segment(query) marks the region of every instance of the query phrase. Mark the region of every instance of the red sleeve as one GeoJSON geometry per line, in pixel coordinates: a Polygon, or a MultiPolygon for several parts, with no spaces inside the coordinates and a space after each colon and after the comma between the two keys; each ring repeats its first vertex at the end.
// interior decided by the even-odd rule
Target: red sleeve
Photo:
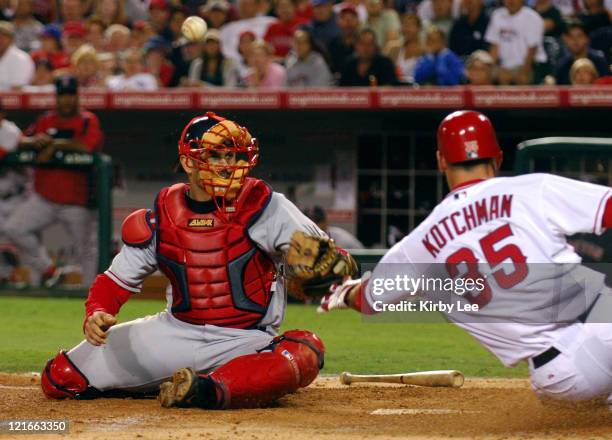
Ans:
{"type": "Polygon", "coordinates": [[[607,201],[605,206],[604,211],[602,218],[602,227],[605,228],[612,228],[612,197],[609,197],[607,201]]]}
{"type": "Polygon", "coordinates": [[[98,118],[93,114],[88,112],[83,116],[87,121],[88,126],[85,133],[81,136],[80,140],[88,147],[90,152],[101,151],[103,135],[100,126],[98,118]]]}
{"type": "Polygon", "coordinates": [[[120,286],[105,274],[99,274],[96,278],[91,287],[85,304],[86,312],[85,320],[96,311],[103,311],[114,316],[118,313],[122,305],[132,296],[130,291],[120,286]]]}

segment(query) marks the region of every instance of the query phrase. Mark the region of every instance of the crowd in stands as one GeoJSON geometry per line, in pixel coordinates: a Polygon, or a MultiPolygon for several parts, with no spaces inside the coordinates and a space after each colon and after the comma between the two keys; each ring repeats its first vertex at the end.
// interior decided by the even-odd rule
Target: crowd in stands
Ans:
{"type": "Polygon", "coordinates": [[[612,60],[612,0],[345,0],[337,3],[332,0],[124,0],[0,0],[0,90],[53,91],[53,78],[68,72],[77,77],[80,88],[151,91],[163,87],[226,87],[271,88],[283,87],[460,85],[593,84],[612,83],[610,68],[612,60]],[[181,24],[189,15],[201,15],[210,27],[204,42],[191,42],[181,36],[181,24]]]}

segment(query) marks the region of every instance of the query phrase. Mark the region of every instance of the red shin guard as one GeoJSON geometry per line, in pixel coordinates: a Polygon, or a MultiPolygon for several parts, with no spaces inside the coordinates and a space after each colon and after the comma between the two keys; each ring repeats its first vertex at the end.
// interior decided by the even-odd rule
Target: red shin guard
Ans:
{"type": "Polygon", "coordinates": [[[55,358],[48,361],[41,375],[41,386],[44,393],[47,397],[57,399],[73,398],[87,390],[89,383],[85,377],[68,358],[65,351],[60,351],[55,358]]]}
{"type": "Polygon", "coordinates": [[[207,376],[215,383],[217,390],[217,408],[234,408],[257,407],[268,404],[289,393],[295,392],[298,388],[307,386],[314,380],[323,364],[324,346],[321,340],[311,332],[296,330],[287,332],[281,336],[274,339],[270,347],[273,351],[237,357],[207,376]]]}

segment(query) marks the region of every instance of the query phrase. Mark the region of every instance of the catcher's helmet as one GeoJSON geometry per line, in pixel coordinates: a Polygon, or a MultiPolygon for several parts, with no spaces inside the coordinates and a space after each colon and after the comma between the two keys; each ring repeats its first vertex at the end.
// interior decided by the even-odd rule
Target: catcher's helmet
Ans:
{"type": "Polygon", "coordinates": [[[178,144],[179,154],[189,157],[195,163],[199,170],[198,175],[202,186],[210,196],[231,200],[235,197],[250,169],[256,165],[258,158],[258,141],[250,135],[247,129],[230,120],[221,117],[212,112],[207,112],[206,114],[192,119],[185,127],[178,144]],[[232,153],[236,155],[234,163],[228,163],[221,165],[210,159],[222,154],[232,153]]]}
{"type": "Polygon", "coordinates": [[[498,168],[501,164],[502,152],[497,141],[493,126],[489,119],[483,114],[475,111],[467,111],[463,110],[454,112],[445,117],[438,128],[437,135],[438,150],[447,163],[453,164],[488,158],[494,159],[498,168]]]}

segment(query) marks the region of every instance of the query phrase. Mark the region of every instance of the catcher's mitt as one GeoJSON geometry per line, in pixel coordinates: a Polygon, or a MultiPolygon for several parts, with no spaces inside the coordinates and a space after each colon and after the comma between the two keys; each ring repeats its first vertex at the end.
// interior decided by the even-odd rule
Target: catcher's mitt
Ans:
{"type": "Polygon", "coordinates": [[[301,231],[296,231],[292,236],[286,256],[285,275],[287,279],[287,289],[290,294],[299,298],[328,295],[330,286],[335,283],[341,283],[346,276],[355,277],[359,272],[358,266],[354,259],[347,253],[339,250],[332,239],[326,237],[309,235],[301,231]]]}

